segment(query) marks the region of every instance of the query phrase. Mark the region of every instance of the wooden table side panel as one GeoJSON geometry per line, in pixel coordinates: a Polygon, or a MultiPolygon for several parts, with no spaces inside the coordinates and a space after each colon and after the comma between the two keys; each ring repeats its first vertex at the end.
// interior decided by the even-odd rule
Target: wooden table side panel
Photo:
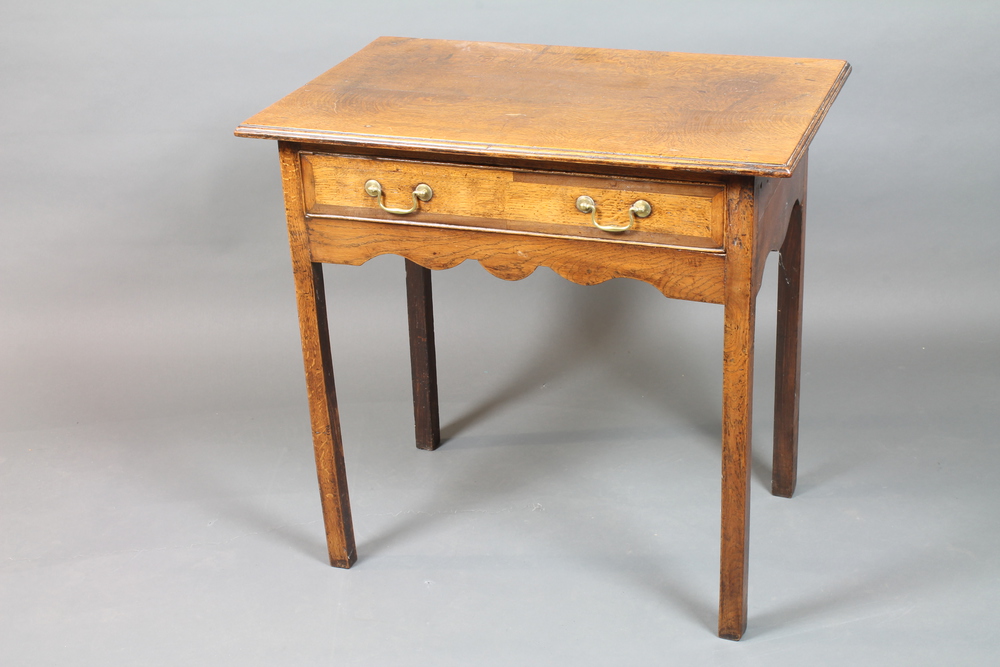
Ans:
{"type": "Polygon", "coordinates": [[[785,238],[794,205],[805,200],[807,184],[808,156],[804,156],[794,174],[789,179],[760,178],[756,179],[756,200],[755,204],[756,230],[753,281],[755,291],[759,290],[765,267],[770,252],[779,250],[785,238]]]}
{"type": "Polygon", "coordinates": [[[449,269],[468,259],[478,260],[492,275],[508,280],[517,280],[529,276],[538,266],[546,266],[570,281],[584,285],[596,284],[618,277],[634,278],[652,284],[668,297],[713,303],[723,303],[724,257],[718,254],[634,245],[621,245],[596,241],[539,237],[518,234],[421,227],[397,224],[311,218],[309,222],[309,240],[313,262],[359,265],[378,255],[397,254],[430,269],[449,269]]]}

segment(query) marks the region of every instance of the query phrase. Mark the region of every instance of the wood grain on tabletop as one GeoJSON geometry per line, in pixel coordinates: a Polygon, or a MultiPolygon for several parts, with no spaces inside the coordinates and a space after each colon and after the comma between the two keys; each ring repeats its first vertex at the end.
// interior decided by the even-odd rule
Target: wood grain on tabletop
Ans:
{"type": "Polygon", "coordinates": [[[557,160],[570,166],[575,163],[723,172],[767,176],[790,175],[847,77],[851,66],[840,60],[732,56],[382,37],[319,77],[246,121],[235,132],[242,136],[412,150],[421,152],[557,160]]]}

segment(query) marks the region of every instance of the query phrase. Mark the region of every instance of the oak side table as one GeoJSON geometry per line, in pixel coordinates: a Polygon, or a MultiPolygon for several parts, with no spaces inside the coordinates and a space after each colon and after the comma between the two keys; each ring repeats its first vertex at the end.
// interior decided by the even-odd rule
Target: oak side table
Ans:
{"type": "Polygon", "coordinates": [[[315,451],[330,560],[337,567],[349,568],[356,556],[333,375],[321,263],[359,265],[380,254],[405,257],[417,447],[432,450],[440,444],[430,269],[446,269],[472,258],[497,277],[516,281],[543,265],[575,283],[591,285],[622,276],[652,283],[667,297],[724,305],[721,558],[719,636],[739,640],[747,625],[747,568],[755,302],[768,252],[780,251],[772,494],[791,497],[796,481],[804,217],[808,145],[851,70],[846,61],[725,56],[383,37],[239,126],[236,135],[278,140],[315,451]]]}

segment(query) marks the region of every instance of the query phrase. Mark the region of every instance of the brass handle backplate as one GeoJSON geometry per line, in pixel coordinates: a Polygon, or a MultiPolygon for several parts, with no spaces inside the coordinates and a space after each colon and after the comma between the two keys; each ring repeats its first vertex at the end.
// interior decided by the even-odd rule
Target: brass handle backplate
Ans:
{"type": "Polygon", "coordinates": [[[594,226],[603,231],[618,233],[626,231],[632,228],[636,221],[635,217],[644,218],[649,216],[652,212],[652,208],[649,202],[641,199],[636,201],[628,210],[629,216],[629,223],[623,226],[603,225],[598,222],[596,216],[597,207],[593,199],[590,196],[584,195],[577,198],[576,203],[576,208],[581,212],[590,214],[592,219],[594,226]]]}
{"type": "Polygon", "coordinates": [[[414,189],[412,193],[412,206],[407,209],[385,207],[384,200],[384,193],[381,184],[376,180],[372,179],[367,181],[364,186],[364,190],[369,196],[377,198],[379,206],[382,210],[395,215],[406,215],[417,211],[419,206],[420,201],[427,202],[433,197],[433,191],[429,185],[422,183],[418,184],[414,189]]]}

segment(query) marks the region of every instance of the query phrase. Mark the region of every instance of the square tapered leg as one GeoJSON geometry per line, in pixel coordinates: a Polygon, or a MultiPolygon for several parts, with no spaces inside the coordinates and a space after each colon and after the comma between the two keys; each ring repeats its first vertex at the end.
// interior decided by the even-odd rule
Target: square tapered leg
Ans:
{"type": "Polygon", "coordinates": [[[777,496],[791,497],[795,490],[797,475],[797,461],[802,317],[802,273],[804,254],[804,206],[800,200],[793,208],[785,238],[780,250],[778,277],[778,304],[774,414],[774,434],[772,480],[772,493],[777,496]]]}
{"type": "Polygon", "coordinates": [[[431,279],[431,271],[407,259],[405,263],[411,368],[415,424],[416,445],[419,449],[435,450],[441,442],[439,419],[438,396],[431,279]]]}
{"type": "Polygon", "coordinates": [[[728,191],[728,222],[724,312],[722,434],[722,490],[720,575],[719,636],[733,640],[741,639],[747,624],[747,601],[752,420],[752,403],[756,294],[753,277],[756,242],[754,184],[751,180],[732,184],[728,191]]]}
{"type": "Polygon", "coordinates": [[[331,355],[322,264],[312,262],[301,192],[301,165],[293,149],[282,142],[279,147],[291,252],[314,448],[329,557],[332,566],[348,568],[356,561],[356,552],[331,355]]]}
{"type": "Polygon", "coordinates": [[[330,562],[337,567],[348,568],[356,561],[356,553],[334,380],[325,303],[322,264],[311,264],[311,271],[303,275],[296,274],[301,332],[316,463],[330,562]]]}

